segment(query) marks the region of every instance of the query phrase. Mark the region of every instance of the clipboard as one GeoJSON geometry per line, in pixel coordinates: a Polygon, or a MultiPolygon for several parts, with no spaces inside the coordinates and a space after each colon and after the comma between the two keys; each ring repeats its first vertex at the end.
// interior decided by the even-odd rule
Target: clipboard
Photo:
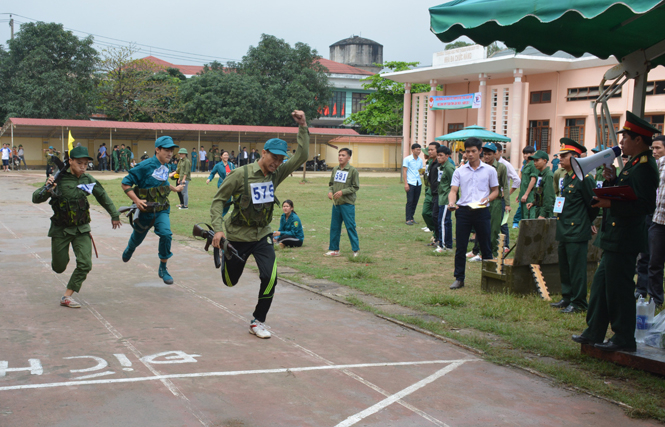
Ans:
{"type": "Polygon", "coordinates": [[[613,187],[596,188],[592,190],[598,198],[614,200],[627,201],[633,201],[638,199],[633,190],[631,186],[615,186],[613,187]]]}

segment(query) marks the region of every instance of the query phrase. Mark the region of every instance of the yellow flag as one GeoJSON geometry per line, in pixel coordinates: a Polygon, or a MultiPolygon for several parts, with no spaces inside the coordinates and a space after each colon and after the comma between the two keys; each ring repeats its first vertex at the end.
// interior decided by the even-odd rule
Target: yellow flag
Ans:
{"type": "Polygon", "coordinates": [[[72,135],[71,130],[69,130],[68,143],[68,150],[71,154],[72,149],[73,151],[74,146],[73,144],[75,141],[74,137],[72,135]]]}

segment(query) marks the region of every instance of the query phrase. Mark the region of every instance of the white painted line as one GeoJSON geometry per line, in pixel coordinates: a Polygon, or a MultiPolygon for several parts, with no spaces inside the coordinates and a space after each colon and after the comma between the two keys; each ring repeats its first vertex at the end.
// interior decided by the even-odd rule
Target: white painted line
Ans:
{"type": "Polygon", "coordinates": [[[74,378],[76,380],[81,380],[93,378],[110,375],[115,374],[115,372],[113,371],[108,371],[104,372],[95,374],[88,375],[74,378]]]}
{"type": "MultiPolygon", "coordinates": [[[[456,367],[466,362],[479,361],[481,359],[464,359],[460,360],[439,360],[407,362],[379,363],[354,364],[346,365],[332,365],[273,369],[255,370],[210,372],[179,374],[159,375],[147,377],[126,378],[82,381],[74,381],[51,383],[18,385],[0,387],[0,391],[47,388],[80,386],[85,385],[143,382],[148,381],[190,378],[213,377],[281,373],[332,370],[338,370],[359,368],[426,365],[431,364],[450,364],[456,367]]],[[[394,395],[389,398],[392,398],[398,395],[394,395]]]]}
{"type": "Polygon", "coordinates": [[[403,398],[452,371],[464,363],[466,362],[463,360],[454,362],[422,380],[385,399],[370,407],[348,418],[335,427],[349,427],[359,422],[363,419],[373,414],[403,398]]]}

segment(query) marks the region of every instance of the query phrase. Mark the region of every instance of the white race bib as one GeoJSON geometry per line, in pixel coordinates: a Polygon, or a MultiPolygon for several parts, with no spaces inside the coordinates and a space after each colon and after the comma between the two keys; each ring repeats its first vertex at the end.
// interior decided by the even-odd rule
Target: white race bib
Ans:
{"type": "Polygon", "coordinates": [[[166,181],[168,178],[169,173],[169,169],[164,165],[163,165],[153,171],[152,176],[154,178],[160,181],[166,181]]]}
{"type": "Polygon", "coordinates": [[[540,187],[540,185],[542,181],[542,177],[538,177],[537,180],[535,187],[536,185],[536,187],[540,187]]]}
{"type": "Polygon", "coordinates": [[[603,186],[603,182],[605,181],[597,181],[596,184],[597,184],[597,188],[602,188],[603,186]]]}
{"type": "Polygon", "coordinates": [[[92,194],[93,189],[96,184],[97,183],[91,183],[89,184],[83,184],[77,185],[77,189],[78,188],[84,191],[88,194],[92,194]]]}
{"type": "Polygon", "coordinates": [[[347,179],[348,175],[348,173],[347,171],[343,171],[339,170],[335,173],[334,180],[336,182],[345,183],[347,179]]]}
{"type": "Polygon", "coordinates": [[[560,178],[559,181],[559,185],[560,191],[563,191],[564,187],[563,181],[564,183],[564,178],[560,178]]]}
{"type": "Polygon", "coordinates": [[[437,181],[440,182],[443,174],[443,171],[441,170],[438,171],[438,176],[437,181]]]}
{"type": "Polygon", "coordinates": [[[562,213],[563,207],[565,202],[565,198],[563,197],[557,197],[554,205],[553,212],[556,213],[562,213]]]}
{"type": "Polygon", "coordinates": [[[267,182],[253,183],[250,184],[250,188],[252,200],[253,204],[258,204],[269,203],[274,201],[274,187],[272,181],[267,182]]]}

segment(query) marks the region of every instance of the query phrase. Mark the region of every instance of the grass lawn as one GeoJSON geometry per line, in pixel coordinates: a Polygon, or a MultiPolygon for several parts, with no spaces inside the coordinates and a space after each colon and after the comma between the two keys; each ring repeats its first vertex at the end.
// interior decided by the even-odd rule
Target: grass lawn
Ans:
{"type": "MultiPolygon", "coordinates": [[[[520,296],[482,293],[480,289],[480,263],[467,263],[466,287],[456,291],[447,288],[453,281],[454,253],[436,254],[427,245],[430,235],[419,229],[425,225],[420,214],[424,192],[416,216],[417,226],[404,225],[405,191],[397,178],[363,178],[361,171],[361,184],[356,207],[356,218],[362,256],[355,259],[348,257],[352,252],[344,228],[341,243],[342,258],[323,257],[328,247],[331,203],[327,197],[327,178],[313,178],[303,184],[298,173],[287,180],[275,191],[279,200],[292,199],[305,231],[305,242],[302,248],[277,250],[278,265],[292,267],[307,275],[336,282],[437,317],[444,321],[428,322],[411,318],[400,319],[484,351],[486,359],[499,364],[514,365],[535,370],[554,378],[563,385],[576,387],[631,406],[630,415],[636,417],[649,417],[665,421],[665,382],[662,378],[580,355],[580,346],[569,338],[585,328],[585,314],[563,315],[536,296],[520,296]]],[[[195,178],[189,185],[189,210],[172,209],[171,221],[176,240],[191,240],[192,225],[201,222],[210,223],[210,202],[217,189],[215,181],[206,186],[204,178],[195,178]]],[[[119,207],[131,203],[122,191],[118,180],[101,182],[119,207]]],[[[272,227],[277,230],[281,210],[276,209],[272,227]]],[[[177,194],[171,194],[172,206],[178,203],[177,194]]],[[[376,311],[355,300],[350,300],[360,307],[376,311]]],[[[511,242],[515,242],[516,230],[511,229],[511,242]]],[[[558,301],[558,295],[553,295],[553,300],[558,301]]]]}

